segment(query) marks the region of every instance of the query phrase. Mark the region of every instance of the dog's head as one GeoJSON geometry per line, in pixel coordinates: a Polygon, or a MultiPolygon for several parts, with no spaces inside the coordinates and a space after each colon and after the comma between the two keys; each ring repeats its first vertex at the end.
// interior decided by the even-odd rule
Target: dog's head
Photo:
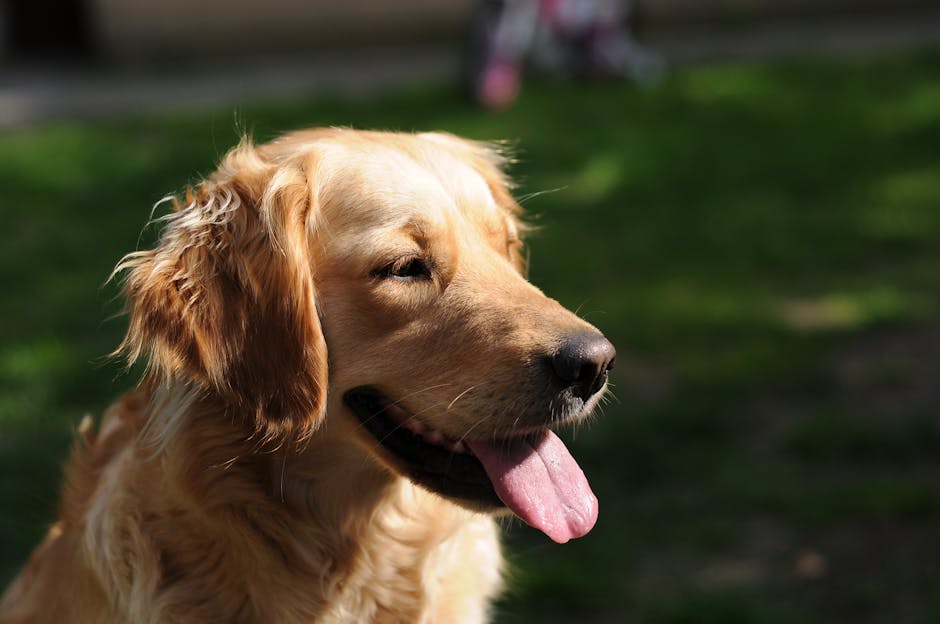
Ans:
{"type": "Polygon", "coordinates": [[[551,428],[586,418],[603,393],[615,350],[599,332],[535,288],[522,277],[519,207],[510,196],[499,153],[490,147],[443,134],[411,135],[330,130],[295,133],[256,148],[246,143],[231,151],[215,174],[178,203],[155,250],[131,254],[124,262],[131,325],[124,346],[131,356],[148,355],[153,376],[183,382],[222,399],[268,438],[309,437],[326,417],[356,421],[356,443],[390,470],[470,508],[485,510],[506,506],[559,542],[584,533],[593,526],[598,506],[579,468],[551,428]]]}

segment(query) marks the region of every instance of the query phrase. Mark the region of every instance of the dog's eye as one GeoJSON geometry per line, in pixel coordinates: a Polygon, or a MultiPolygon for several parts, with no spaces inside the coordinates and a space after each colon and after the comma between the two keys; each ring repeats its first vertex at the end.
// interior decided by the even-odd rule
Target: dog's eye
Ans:
{"type": "Polygon", "coordinates": [[[389,278],[403,280],[410,280],[429,279],[431,276],[431,269],[429,264],[424,258],[418,257],[407,257],[399,259],[392,263],[373,272],[374,277],[389,278]]]}

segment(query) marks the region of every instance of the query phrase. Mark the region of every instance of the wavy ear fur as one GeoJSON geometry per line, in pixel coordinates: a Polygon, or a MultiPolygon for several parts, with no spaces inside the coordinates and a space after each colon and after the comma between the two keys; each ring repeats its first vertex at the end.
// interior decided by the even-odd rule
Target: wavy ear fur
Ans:
{"type": "Polygon", "coordinates": [[[148,374],[160,382],[185,381],[200,391],[223,398],[231,412],[246,416],[265,439],[278,439],[287,434],[309,435],[322,419],[326,400],[327,376],[326,348],[316,311],[307,236],[312,198],[304,163],[269,162],[247,141],[230,151],[212,177],[187,191],[184,201],[174,201],[174,212],[163,218],[165,228],[155,249],[131,253],[114,270],[125,273],[124,290],[128,304],[129,330],[119,350],[132,362],[142,356],[149,359],[148,374]]]}

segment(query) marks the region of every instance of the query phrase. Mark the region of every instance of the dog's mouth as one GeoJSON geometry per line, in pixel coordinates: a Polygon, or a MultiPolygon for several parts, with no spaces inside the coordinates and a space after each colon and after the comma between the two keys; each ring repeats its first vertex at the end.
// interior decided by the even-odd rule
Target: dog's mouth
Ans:
{"type": "Polygon", "coordinates": [[[598,503],[582,471],[558,436],[547,429],[528,434],[498,439],[476,439],[454,440],[422,424],[403,408],[373,387],[361,387],[345,392],[344,401],[371,435],[392,459],[395,466],[412,481],[438,494],[458,501],[475,510],[493,511],[506,506],[527,523],[545,533],[556,542],[562,543],[588,533],[596,522],[598,503]]]}

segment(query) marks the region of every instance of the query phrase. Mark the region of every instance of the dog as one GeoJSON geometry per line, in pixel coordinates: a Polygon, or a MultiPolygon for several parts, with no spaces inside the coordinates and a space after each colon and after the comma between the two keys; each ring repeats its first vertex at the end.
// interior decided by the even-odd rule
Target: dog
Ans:
{"type": "Polygon", "coordinates": [[[545,295],[524,278],[522,209],[514,199],[499,148],[441,133],[405,134],[317,128],[291,133],[259,146],[246,139],[231,150],[214,173],[175,201],[155,248],[128,254],[116,268],[127,301],[128,331],[118,353],[148,363],[141,383],[107,410],[97,431],[86,417],[67,466],[59,519],[0,602],[1,622],[208,622],[317,623],[374,622],[470,623],[487,621],[490,603],[502,588],[503,565],[495,516],[514,514],[558,543],[583,535],[595,525],[599,505],[583,473],[553,429],[586,419],[604,393],[616,351],[598,330],[545,295]]]}

